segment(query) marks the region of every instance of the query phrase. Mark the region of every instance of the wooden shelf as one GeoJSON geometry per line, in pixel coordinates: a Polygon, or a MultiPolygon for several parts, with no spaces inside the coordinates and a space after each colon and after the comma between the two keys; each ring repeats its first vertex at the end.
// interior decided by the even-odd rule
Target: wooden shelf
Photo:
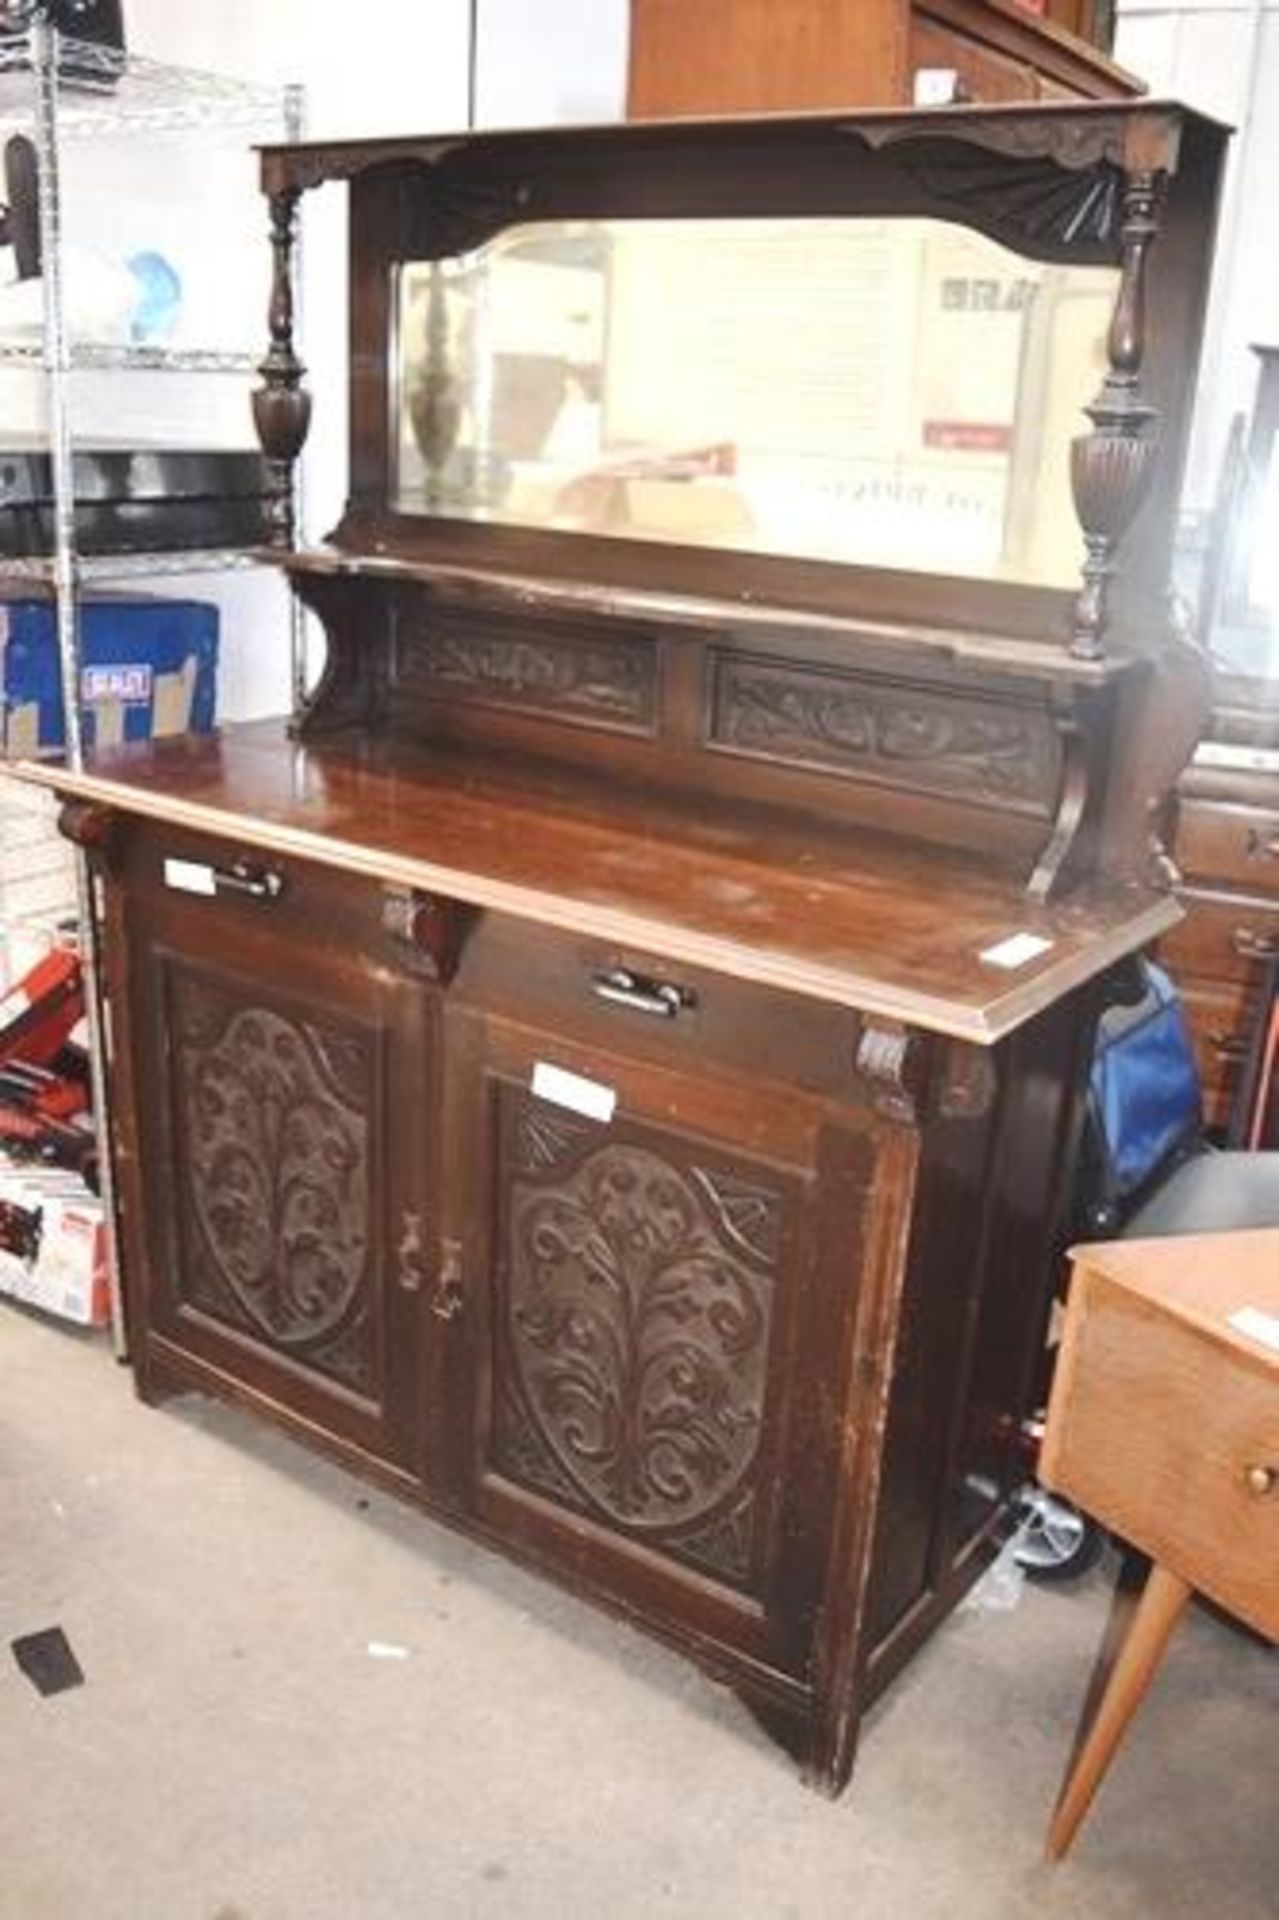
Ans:
{"type": "Polygon", "coordinates": [[[504,573],[490,565],[470,567],[450,560],[435,561],[320,547],[303,550],[254,549],[252,557],[296,575],[414,582],[448,591],[451,601],[481,600],[527,614],[539,611],[574,611],[629,621],[644,620],[704,630],[709,626],[762,636],[781,631],[819,641],[842,640],[861,648],[922,654],[937,662],[965,662],[1003,675],[1098,687],[1130,673],[1134,664],[1130,656],[1078,659],[1053,634],[1037,642],[968,626],[945,628],[918,622],[892,621],[822,613],[744,596],[732,599],[566,578],[563,574],[504,573]]]}

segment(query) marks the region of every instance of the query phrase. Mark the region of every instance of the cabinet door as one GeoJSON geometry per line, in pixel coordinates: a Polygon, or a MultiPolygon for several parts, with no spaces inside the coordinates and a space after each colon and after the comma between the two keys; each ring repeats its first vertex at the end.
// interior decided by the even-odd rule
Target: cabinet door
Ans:
{"type": "Polygon", "coordinates": [[[850,1342],[875,1156],[872,1126],[849,1116],[831,1125],[822,1101],[701,1067],[658,1065],[475,1014],[448,1016],[452,1262],[464,1453],[455,1465],[474,1521],[567,1577],[682,1638],[729,1647],[787,1673],[804,1672],[821,1585],[850,1342]],[[616,1098],[612,1117],[602,1122],[535,1095],[531,1085],[539,1061],[588,1076],[616,1098]]]}
{"type": "MultiPolygon", "coordinates": [[[[141,1276],[133,1275],[134,1331],[151,1344],[139,1363],[179,1356],[190,1372],[272,1403],[384,1460],[412,1459],[415,1346],[425,1218],[431,1066],[429,989],[378,961],[375,912],[362,944],[355,935],[361,885],[299,865],[290,871],[279,898],[195,897],[167,890],[157,876],[164,850],[146,840],[132,855],[125,914],[129,982],[127,1036],[138,1164],[126,1164],[125,1203],[139,1223],[141,1276]]],[[[196,844],[182,856],[226,865],[228,853],[196,844]]]]}

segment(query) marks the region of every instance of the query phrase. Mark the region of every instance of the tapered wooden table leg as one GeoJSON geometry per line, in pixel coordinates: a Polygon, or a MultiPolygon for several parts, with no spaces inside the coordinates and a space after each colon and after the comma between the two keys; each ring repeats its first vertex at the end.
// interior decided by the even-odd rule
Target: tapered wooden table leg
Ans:
{"type": "Polygon", "coordinates": [[[1190,1597],[1191,1587],[1159,1564],[1154,1565],[1091,1721],[1068,1769],[1048,1833],[1046,1849],[1049,1859],[1059,1859],[1069,1848],[1129,1722],[1150,1685],[1173,1630],[1190,1597]]]}

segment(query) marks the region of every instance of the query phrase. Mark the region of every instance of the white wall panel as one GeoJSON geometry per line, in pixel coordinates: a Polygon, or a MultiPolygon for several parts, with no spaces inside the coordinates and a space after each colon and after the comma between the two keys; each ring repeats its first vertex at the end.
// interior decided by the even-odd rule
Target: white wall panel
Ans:
{"type": "Polygon", "coordinates": [[[555,122],[596,122],[621,118],[624,112],[629,41],[629,0],[476,0],[477,35],[476,118],[480,125],[548,124],[555,122]]]}
{"type": "Polygon", "coordinates": [[[1153,92],[1178,98],[1236,127],[1223,207],[1185,499],[1192,518],[1211,504],[1232,414],[1249,405],[1257,367],[1248,345],[1254,341],[1279,342],[1279,0],[1256,6],[1249,0],[1123,0],[1116,51],[1118,59],[1146,80],[1153,92]]]}

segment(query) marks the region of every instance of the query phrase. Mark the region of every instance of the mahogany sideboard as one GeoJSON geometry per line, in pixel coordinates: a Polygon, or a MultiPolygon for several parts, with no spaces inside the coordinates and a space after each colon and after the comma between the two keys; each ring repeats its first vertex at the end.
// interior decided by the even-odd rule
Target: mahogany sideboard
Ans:
{"type": "Polygon", "coordinates": [[[258,422],[277,485],[274,559],[325,628],[328,665],[300,713],[22,772],[62,792],[66,829],[93,861],[101,900],[131,1356],[144,1399],[192,1388],[236,1399],[459,1527],[669,1640],[735,1689],[820,1786],[846,1782],[862,1709],[990,1559],[1018,1473],[1016,1440],[1043,1334],[1095,1010],[1118,964],[1177,919],[1155,826],[1206,711],[1203,660],[1168,624],[1163,594],[1225,137],[1176,105],[624,125],[265,149],[276,268],[258,422]],[[351,218],[351,500],[326,546],[295,548],[288,485],[310,409],[292,336],[290,239],[299,195],[325,179],[349,182],[351,218]],[[836,352],[860,293],[858,354],[836,352]],[[912,341],[934,369],[889,364],[912,341]]]}
{"type": "Polygon", "coordinates": [[[632,0],[628,112],[635,119],[689,113],[751,113],[808,108],[909,106],[914,100],[917,74],[923,69],[951,73],[958,100],[987,103],[1024,103],[1131,97],[1143,91],[1141,83],[1110,60],[1096,41],[1107,10],[1089,0],[1052,0],[1036,14],[1017,0],[697,0],[632,0]]]}

